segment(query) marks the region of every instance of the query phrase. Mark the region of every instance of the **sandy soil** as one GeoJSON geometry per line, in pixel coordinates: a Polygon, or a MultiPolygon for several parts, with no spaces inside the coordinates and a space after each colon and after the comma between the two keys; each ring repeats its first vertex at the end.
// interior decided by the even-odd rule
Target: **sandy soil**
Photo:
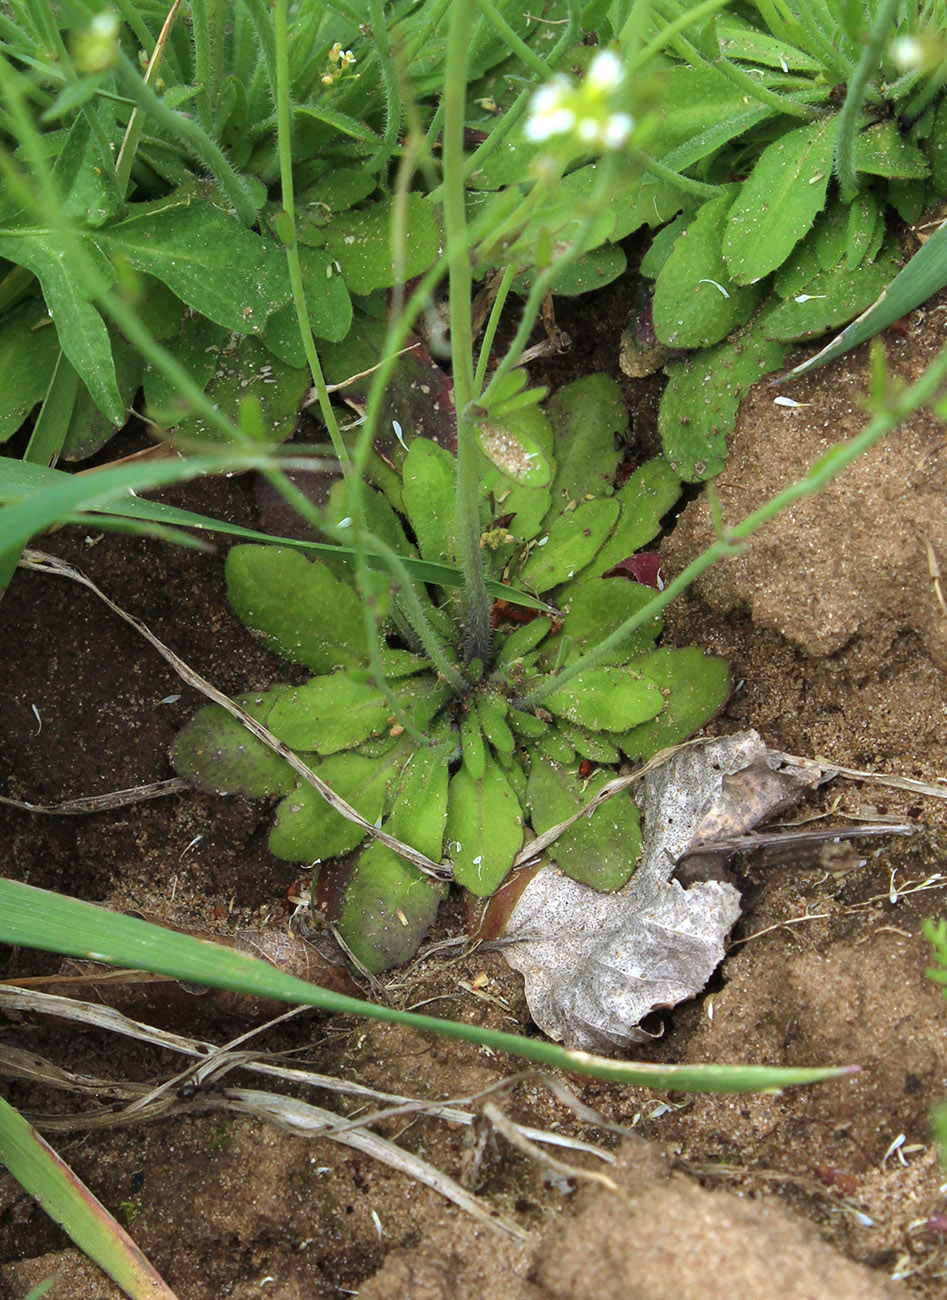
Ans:
{"type": "MultiPolygon", "coordinates": [[[[683,1098],[569,1077],[570,1089],[609,1123],[605,1130],[577,1117],[535,1076],[519,1077],[497,1100],[514,1120],[595,1141],[616,1163],[556,1149],[578,1172],[559,1173],[511,1146],[482,1119],[468,1128],[420,1115],[385,1122],[379,1130],[450,1174],[519,1228],[519,1238],[476,1220],[429,1188],[329,1139],[300,1139],[256,1119],[224,1113],[219,1094],[179,1097],[158,1124],[55,1136],[56,1146],[134,1236],[182,1300],[307,1300],[358,1293],[365,1300],[576,1300],[614,1292],[633,1300],[772,1296],[788,1298],[943,1296],[945,1183],[929,1138],[930,1108],[947,1094],[947,1006],[923,971],[929,960],[919,923],[945,912],[947,803],[867,781],[838,781],[823,790],[804,815],[873,813],[910,819],[927,829],[912,839],[753,871],[745,881],[745,912],[709,992],[666,1018],[666,1034],[639,1054],[650,1061],[728,1061],[779,1065],[860,1064],[854,1079],[779,1095],[683,1098]],[[587,1181],[581,1171],[606,1172],[613,1187],[587,1181]]],[[[930,575],[928,546],[947,572],[947,435],[926,415],[897,432],[827,492],[771,524],[741,555],[711,572],[669,616],[667,639],[727,654],[739,687],[710,730],[722,733],[753,726],[776,748],[936,784],[947,772],[947,618],[930,575]]],[[[72,583],[20,572],[4,602],[0,706],[6,795],[49,803],[168,777],[167,746],[197,701],[132,631],[72,583]]],[[[42,817],[0,809],[8,875],[205,932],[286,927],[292,870],[266,853],[267,808],[189,793],[88,817],[42,817]]],[[[223,600],[222,558],[69,529],[42,544],[71,559],[225,691],[257,688],[288,671],[247,636],[223,600]]],[[[727,468],[716,484],[724,519],[733,522],[862,426],[867,357],[860,353],[779,391],[759,386],[744,405],[727,468]],[[774,392],[787,391],[803,406],[775,407],[774,392]]],[[[396,1028],[306,1016],[267,1032],[265,1047],[295,1051],[312,1069],[384,1090],[436,1099],[468,1095],[519,1071],[509,1060],[396,1028]]],[[[390,982],[391,1001],[530,1034],[520,983],[497,953],[450,958],[436,952],[390,982]]],[[[55,1274],[57,1300],[95,1300],[118,1295],[9,1180],[0,1185],[0,1298],[18,1300],[41,1278],[55,1274]]],[[[96,1032],[11,1018],[2,1038],[70,1069],[128,1082],[168,1079],[180,1058],[96,1032]]],[[[151,998],[148,1017],[183,1033],[225,1041],[251,1026],[243,1010],[182,994],[151,998]]],[[[892,374],[910,381],[941,345],[944,303],[935,301],[884,342],[892,374]]],[[[707,508],[698,497],[685,510],[663,548],[665,573],[675,574],[709,539],[707,508]]],[[[172,499],[252,525],[250,484],[201,484],[172,499]]],[[[30,1113],[62,1112],[63,1096],[17,1081],[6,1092],[30,1113]]],[[[593,316],[613,373],[621,324],[612,295],[593,316]]],[[[56,971],[52,958],[5,950],[1,969],[7,979],[56,971]]],[[[628,382],[642,446],[653,437],[653,389],[628,382]]],[[[436,939],[463,932],[460,904],[448,909],[436,939]]],[[[349,1113],[356,1101],[309,1090],[304,1095],[349,1113]]]]}

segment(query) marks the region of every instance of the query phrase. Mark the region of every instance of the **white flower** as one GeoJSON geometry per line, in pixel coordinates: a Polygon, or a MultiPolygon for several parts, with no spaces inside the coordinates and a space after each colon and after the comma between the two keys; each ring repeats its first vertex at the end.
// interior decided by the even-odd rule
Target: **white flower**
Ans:
{"type": "Polygon", "coordinates": [[[526,123],[525,132],[527,138],[538,143],[557,135],[568,134],[573,129],[575,122],[575,113],[568,105],[567,101],[571,94],[571,87],[564,77],[556,77],[532,96],[530,115],[526,123]]]}
{"type": "Polygon", "coordinates": [[[624,77],[624,70],[618,55],[607,49],[602,49],[594,57],[587,70],[585,81],[587,85],[601,92],[608,92],[616,88],[624,77]]]}
{"type": "Polygon", "coordinates": [[[617,149],[626,143],[631,133],[633,126],[633,118],[628,113],[614,113],[609,118],[605,126],[602,142],[606,149],[617,149]]]}
{"type": "Polygon", "coordinates": [[[570,137],[586,151],[619,149],[627,142],[634,124],[631,115],[623,111],[616,111],[615,92],[624,80],[624,70],[618,55],[609,50],[600,50],[591,61],[584,80],[577,86],[560,73],[533,95],[524,132],[527,139],[536,142],[543,142],[555,137],[570,137]]]}
{"type": "Polygon", "coordinates": [[[897,38],[891,45],[890,52],[892,57],[899,68],[903,71],[907,71],[923,67],[927,60],[927,53],[921,41],[914,36],[908,35],[897,38]]]}

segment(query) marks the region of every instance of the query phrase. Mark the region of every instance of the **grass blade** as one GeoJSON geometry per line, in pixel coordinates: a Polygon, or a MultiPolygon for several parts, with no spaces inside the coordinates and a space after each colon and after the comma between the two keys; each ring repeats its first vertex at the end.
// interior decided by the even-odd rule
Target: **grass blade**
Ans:
{"type": "MultiPolygon", "coordinates": [[[[195,461],[151,462],[147,465],[116,467],[133,475],[121,493],[113,493],[108,483],[102,483],[106,496],[122,496],[118,503],[100,500],[95,486],[114,470],[78,475],[22,461],[0,458],[0,502],[7,505],[0,515],[0,548],[4,545],[5,529],[11,525],[8,513],[17,504],[35,503],[39,526],[30,529],[29,537],[56,522],[73,521],[78,512],[99,511],[116,517],[179,528],[201,529],[251,541],[286,546],[309,552],[331,554],[356,560],[355,549],[332,544],[290,539],[230,524],[198,513],[128,495],[129,491],[141,491],[194,477],[203,472],[217,472],[221,469],[193,470],[195,461]],[[52,518],[44,507],[43,493],[59,493],[74,504],[52,518]],[[162,464],[167,472],[161,482],[153,480],[154,466],[162,464]],[[87,485],[77,490],[76,483],[87,485]]],[[[463,584],[461,571],[445,564],[404,557],[402,562],[414,581],[454,588],[463,584]]],[[[496,581],[488,581],[488,591],[495,598],[548,613],[556,612],[548,604],[528,593],[496,581]]],[[[368,566],[385,570],[387,564],[378,556],[367,555],[368,566]]],[[[234,468],[261,468],[259,455],[252,465],[242,463],[234,468]]]]}
{"type": "Polygon", "coordinates": [[[10,1104],[0,1097],[0,1160],[26,1191],[38,1201],[53,1220],[62,1226],[79,1248],[92,1259],[134,1300],[176,1300],[175,1296],[125,1231],[47,1143],[10,1104]]]}
{"type": "Polygon", "coordinates": [[[34,887],[0,877],[0,942],[14,943],[156,973],[239,992],[259,994],[337,1014],[353,1015],[401,1024],[474,1043],[554,1067],[639,1086],[699,1092],[745,1092],[818,1082],[851,1075],[858,1067],[816,1068],[777,1068],[707,1064],[668,1066],[612,1060],[566,1049],[549,1042],[409,1012],[356,999],[301,981],[249,955],[34,887]]]}

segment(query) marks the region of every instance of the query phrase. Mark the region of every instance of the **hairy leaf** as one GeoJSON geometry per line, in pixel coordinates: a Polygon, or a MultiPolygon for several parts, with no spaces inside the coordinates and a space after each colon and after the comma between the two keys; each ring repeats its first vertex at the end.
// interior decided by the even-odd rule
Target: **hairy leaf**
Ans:
{"type": "Polygon", "coordinates": [[[285,258],[280,249],[245,227],[231,214],[185,190],[155,202],[130,205],[130,217],[98,233],[98,241],[110,252],[123,254],[135,268],[150,273],[166,284],[190,307],[226,328],[242,333],[261,333],[269,316],[289,301],[291,292],[285,258]]]}
{"type": "MultiPolygon", "coordinates": [[[[254,736],[232,715],[215,703],[201,709],[178,734],[172,746],[171,757],[175,770],[203,791],[220,795],[237,794],[252,798],[288,793],[296,782],[296,775],[286,762],[254,736]]],[[[282,688],[238,696],[236,701],[253,717],[265,725],[282,688]]]]}
{"type": "Polygon", "coordinates": [[[856,138],[853,148],[853,161],[856,171],[902,180],[921,179],[927,176],[930,169],[920,149],[901,135],[897,122],[890,120],[872,125],[861,132],[856,138]]]}
{"type": "Polygon", "coordinates": [[[724,258],[736,282],[743,285],[752,284],[782,264],[792,249],[811,227],[825,203],[838,127],[837,115],[813,122],[781,135],[761,153],[731,210],[723,243],[724,258]]]}
{"type": "Polygon", "coordinates": [[[447,826],[448,852],[454,864],[454,879],[479,897],[491,894],[503,880],[523,842],[523,815],[515,793],[507,777],[492,757],[487,754],[483,777],[476,781],[463,766],[450,781],[447,826]]]}
{"type": "Polygon", "coordinates": [[[849,321],[872,303],[895,276],[899,257],[897,247],[882,252],[878,260],[870,263],[864,262],[853,271],[843,262],[832,270],[820,273],[807,283],[800,293],[776,306],[766,317],[766,330],[772,339],[789,341],[820,333],[849,321]]]}
{"type": "MultiPolygon", "coordinates": [[[[620,577],[610,578],[588,578],[577,581],[571,591],[568,610],[560,635],[571,642],[573,656],[594,648],[631,616],[643,609],[655,596],[653,589],[620,577]]],[[[604,664],[627,662],[630,656],[650,648],[662,629],[662,619],[658,616],[635,632],[600,662],[604,664]]]]}
{"type": "MultiPolygon", "coordinates": [[[[269,837],[269,849],[278,858],[293,861],[324,861],[350,851],[361,843],[365,835],[362,828],[338,814],[310,784],[299,784],[278,806],[274,826],[269,837]]],[[[404,760],[405,748],[396,746],[381,758],[348,752],[333,755],[318,764],[318,774],[331,788],[371,823],[377,822],[386,808],[389,788],[404,760]]]]}
{"type": "Polygon", "coordinates": [[[672,648],[662,647],[635,660],[635,669],[644,673],[667,694],[663,712],[625,734],[618,741],[623,752],[633,761],[649,758],[661,749],[678,744],[690,736],[709,720],[726,699],[730,691],[730,675],[727,661],[719,657],[707,655],[695,647],[672,648]]]}
{"type": "Polygon", "coordinates": [[[437,562],[446,562],[450,560],[453,548],[451,538],[452,521],[456,488],[456,460],[450,453],[427,438],[414,438],[410,445],[403,471],[403,491],[406,510],[417,540],[422,558],[437,562]]]}
{"type": "Polygon", "coordinates": [[[624,434],[628,425],[628,411],[617,383],[605,375],[591,374],[572,382],[557,392],[547,405],[547,414],[553,427],[556,456],[556,471],[552,486],[553,505],[546,522],[551,525],[555,516],[571,501],[581,502],[588,497],[602,495],[610,490],[621,455],[615,440],[624,434]]]}
{"type": "MultiPolygon", "coordinates": [[[[61,347],[100,410],[116,426],[124,421],[124,407],[117,387],[109,337],[105,323],[91,299],[89,289],[64,256],[59,239],[50,232],[35,231],[27,234],[0,234],[0,257],[31,270],[39,280],[49,313],[53,320],[61,347]]],[[[77,234],[75,238],[102,288],[110,288],[114,281],[114,270],[89,237],[77,234]]]]}
{"type": "Polygon", "coordinates": [[[404,243],[399,249],[400,265],[395,265],[392,246],[392,226],[393,200],[386,199],[353,211],[335,214],[325,233],[326,247],[330,257],[341,265],[343,278],[350,291],[359,294],[367,294],[378,288],[385,288],[423,273],[433,264],[439,253],[440,235],[434,206],[418,192],[408,195],[404,243]]]}
{"type": "Polygon", "coordinates": [[[360,855],[346,875],[342,910],[337,922],[339,933],[355,957],[373,974],[404,964],[412,958],[435,918],[444,889],[381,843],[373,842],[360,855]]]}
{"type": "Polygon", "coordinates": [[[779,366],[787,351],[786,345],[771,341],[766,336],[765,313],[734,338],[682,361],[670,363],[667,368],[669,380],[661,401],[659,424],[665,455],[672,469],[686,481],[697,481],[713,477],[722,469],[726,455],[726,440],[733,427],[739,402],[751,385],[763,375],[779,366]]]}
{"type": "Polygon", "coordinates": [[[563,686],[546,697],[545,705],[552,713],[594,730],[621,732],[655,717],[664,707],[664,699],[655,680],[624,668],[606,667],[587,669],[579,673],[563,686]]]}
{"type": "Polygon", "coordinates": [[[653,302],[654,327],[660,341],[673,347],[701,347],[716,343],[748,320],[762,294],[762,287],[756,284],[740,286],[734,282],[722,256],[721,243],[737,186],[728,185],[724,192],[703,204],[676,240],[657,277],[653,302]]]}
{"type": "Polygon", "coordinates": [[[0,319],[0,442],[4,442],[17,431],[25,418],[45,396],[60,352],[59,339],[42,301],[30,300],[7,311],[0,319]]]}
{"type": "Polygon", "coordinates": [[[239,545],[230,550],[226,564],[228,596],[240,619],[259,632],[276,652],[321,674],[337,667],[368,662],[361,603],[353,587],[337,580],[323,563],[307,560],[297,551],[288,548],[239,545]],[[293,592],[292,601],[287,601],[287,592],[293,592]]]}
{"type": "Polygon", "coordinates": [[[573,511],[568,511],[559,516],[551,526],[545,540],[541,538],[529,556],[519,576],[524,585],[540,593],[544,592],[574,576],[590,563],[612,529],[619,515],[619,505],[612,497],[583,502],[573,511]]]}
{"type": "Polygon", "coordinates": [[[387,726],[390,712],[388,701],[375,686],[353,680],[342,670],[329,675],[316,677],[301,686],[284,688],[270,713],[270,728],[291,748],[327,755],[352,748],[371,737],[379,735],[387,726]]]}
{"type": "MultiPolygon", "coordinates": [[[[632,874],[641,851],[640,813],[634,802],[626,792],[608,800],[590,816],[580,818],[551,845],[550,857],[566,875],[597,890],[609,892],[620,888],[632,874]]],[[[588,804],[612,773],[598,773],[585,783],[548,758],[537,756],[532,759],[526,797],[533,829],[540,834],[572,816],[588,804]]]]}
{"type": "Polygon", "coordinates": [[[680,477],[663,457],[658,456],[646,462],[635,471],[614,497],[620,508],[619,518],[609,537],[595,557],[589,573],[604,574],[645,546],[660,533],[662,517],[677,503],[681,489],[680,477]]]}

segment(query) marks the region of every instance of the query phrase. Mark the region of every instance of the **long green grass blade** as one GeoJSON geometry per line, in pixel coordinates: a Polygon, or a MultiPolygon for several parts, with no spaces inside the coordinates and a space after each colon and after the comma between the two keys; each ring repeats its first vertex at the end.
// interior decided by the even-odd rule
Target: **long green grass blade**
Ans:
{"type": "MultiPolygon", "coordinates": [[[[114,493],[109,485],[105,485],[106,496],[120,495],[121,501],[98,501],[95,484],[113,471],[102,471],[92,475],[74,475],[48,467],[0,457],[0,503],[6,507],[0,513],[0,548],[4,541],[14,503],[25,505],[32,500],[46,521],[30,530],[29,537],[56,522],[76,522],[81,512],[96,511],[122,519],[139,520],[169,528],[189,528],[224,534],[245,540],[291,547],[309,552],[331,554],[355,561],[356,549],[333,544],[291,539],[231,524],[194,512],[128,495],[197,476],[203,471],[192,472],[195,460],[164,463],[169,470],[178,467],[177,476],[154,483],[150,467],[120,467],[129,471],[140,469],[144,476],[141,482],[133,477],[131,487],[125,487],[121,493],[114,493]],[[44,493],[54,493],[61,488],[66,494],[77,481],[92,486],[92,496],[50,520],[44,506],[44,493]]],[[[464,582],[460,570],[448,565],[404,557],[403,564],[414,581],[448,587],[458,587],[464,582]]],[[[545,602],[525,591],[492,580],[487,583],[490,594],[495,598],[547,613],[557,612],[545,602]]],[[[379,556],[366,556],[370,567],[383,569],[387,566],[379,556]]],[[[243,468],[260,468],[258,456],[252,466],[241,462],[243,468]]]]}
{"type": "Polygon", "coordinates": [[[947,284],[947,223],[944,223],[908,262],[872,305],[813,357],[781,376],[780,380],[798,376],[825,364],[864,342],[921,304],[947,284]]]}
{"type": "Polygon", "coordinates": [[[250,955],[178,933],[86,903],[0,877],[0,942],[7,942],[153,972],[214,987],[266,996],[331,1012],[384,1020],[474,1043],[553,1067],[638,1086],[698,1092],[742,1092],[813,1083],[852,1074],[858,1067],[820,1068],[778,1068],[707,1064],[668,1066],[617,1061],[563,1048],[552,1043],[399,1010],[345,996],[296,979],[250,955]]]}
{"type": "Polygon", "coordinates": [[[134,1300],[176,1300],[175,1296],[125,1231],[47,1143],[10,1104],[0,1097],[0,1160],[25,1190],[39,1202],[50,1217],[62,1226],[79,1248],[92,1259],[134,1300]]]}

